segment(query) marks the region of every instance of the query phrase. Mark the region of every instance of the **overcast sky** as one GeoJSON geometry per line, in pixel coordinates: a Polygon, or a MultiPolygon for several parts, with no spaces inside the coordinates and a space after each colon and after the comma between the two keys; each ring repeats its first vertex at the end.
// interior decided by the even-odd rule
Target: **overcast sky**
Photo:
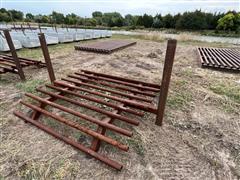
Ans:
{"type": "Polygon", "coordinates": [[[157,13],[166,14],[168,13],[175,14],[179,12],[189,11],[193,11],[196,9],[202,9],[202,11],[213,12],[225,12],[229,10],[233,10],[240,11],[240,0],[0,0],[0,6],[7,9],[15,9],[23,11],[25,13],[30,12],[34,14],[50,14],[54,10],[65,14],[72,13],[78,14],[77,15],[90,17],[92,12],[97,10],[104,12],[111,12],[115,11],[119,12],[123,15],[129,14],[141,15],[145,13],[154,15],[157,13]]]}

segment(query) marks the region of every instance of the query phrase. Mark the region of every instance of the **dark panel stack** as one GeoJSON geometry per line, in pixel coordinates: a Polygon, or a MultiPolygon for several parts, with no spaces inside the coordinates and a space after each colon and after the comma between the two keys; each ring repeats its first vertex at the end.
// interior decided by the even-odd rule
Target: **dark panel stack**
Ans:
{"type": "Polygon", "coordinates": [[[200,47],[196,50],[198,50],[198,53],[202,67],[207,67],[212,68],[223,69],[227,70],[240,71],[240,51],[232,49],[216,48],[206,48],[200,47]]]}
{"type": "Polygon", "coordinates": [[[93,52],[102,53],[108,54],[120,49],[127,48],[125,47],[131,46],[137,43],[135,41],[123,40],[109,40],[111,41],[106,41],[91,43],[84,44],[75,46],[75,50],[80,50],[93,52]]]}

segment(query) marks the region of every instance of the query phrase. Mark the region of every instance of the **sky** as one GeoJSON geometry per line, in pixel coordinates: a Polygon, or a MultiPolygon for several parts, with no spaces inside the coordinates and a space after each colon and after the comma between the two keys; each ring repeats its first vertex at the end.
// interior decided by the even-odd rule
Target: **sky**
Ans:
{"type": "Polygon", "coordinates": [[[25,14],[29,12],[35,15],[38,14],[50,14],[53,10],[64,14],[73,13],[83,17],[91,17],[92,11],[111,12],[119,12],[123,15],[129,14],[138,15],[142,15],[145,13],[153,15],[160,13],[164,15],[168,13],[175,14],[179,13],[186,11],[193,11],[197,9],[207,12],[225,12],[229,10],[233,10],[240,11],[240,0],[0,0],[0,6],[1,8],[21,10],[25,14]]]}

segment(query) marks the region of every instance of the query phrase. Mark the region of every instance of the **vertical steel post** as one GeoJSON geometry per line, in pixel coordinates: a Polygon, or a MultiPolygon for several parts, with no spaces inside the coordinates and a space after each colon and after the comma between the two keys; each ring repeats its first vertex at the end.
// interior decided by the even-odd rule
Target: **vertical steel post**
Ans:
{"type": "Polygon", "coordinates": [[[49,76],[51,82],[52,84],[55,80],[56,79],[55,76],[53,68],[51,61],[51,60],[47,46],[45,37],[43,33],[39,33],[38,36],[39,34],[39,38],[42,50],[46,64],[49,76]]]}
{"type": "Polygon", "coordinates": [[[15,63],[16,67],[18,71],[19,77],[20,75],[21,80],[25,80],[25,76],[24,73],[22,69],[22,67],[18,58],[15,47],[14,46],[12,39],[10,35],[9,30],[5,29],[7,30],[3,30],[5,38],[6,38],[9,48],[15,63]]]}
{"type": "Polygon", "coordinates": [[[41,34],[42,32],[40,23],[38,23],[38,27],[41,34]]]}
{"type": "Polygon", "coordinates": [[[166,103],[168,92],[171,76],[171,75],[174,59],[176,49],[177,41],[173,39],[170,40],[168,40],[167,48],[165,58],[163,73],[162,78],[160,94],[159,99],[157,113],[156,121],[155,124],[161,126],[162,126],[163,119],[166,103]]]}

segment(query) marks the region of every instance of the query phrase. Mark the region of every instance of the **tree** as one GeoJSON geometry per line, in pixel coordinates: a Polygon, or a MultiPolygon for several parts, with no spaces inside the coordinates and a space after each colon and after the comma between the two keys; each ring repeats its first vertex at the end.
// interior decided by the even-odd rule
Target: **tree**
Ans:
{"type": "Polygon", "coordinates": [[[240,13],[238,13],[235,15],[234,22],[235,26],[234,31],[235,29],[236,33],[240,33],[240,13]]]}
{"type": "Polygon", "coordinates": [[[22,21],[23,19],[24,14],[20,11],[12,10],[8,10],[8,12],[10,16],[13,21],[22,21]]]}
{"type": "Polygon", "coordinates": [[[30,13],[28,13],[27,12],[26,17],[25,21],[27,22],[30,22],[34,20],[34,15],[30,13]]]}
{"type": "Polygon", "coordinates": [[[207,29],[207,23],[205,13],[201,12],[201,10],[197,10],[194,12],[187,12],[183,13],[183,15],[177,20],[176,24],[176,28],[181,29],[187,29],[198,30],[207,29]]]}
{"type": "Polygon", "coordinates": [[[96,11],[92,13],[92,17],[94,18],[98,17],[102,17],[103,16],[102,12],[98,11],[96,11]]]}
{"type": "Polygon", "coordinates": [[[49,16],[45,15],[43,15],[39,14],[39,15],[34,16],[34,21],[38,23],[50,23],[50,19],[49,16]]]}
{"type": "Polygon", "coordinates": [[[143,16],[139,16],[137,20],[137,25],[139,26],[143,26],[144,25],[143,22],[143,16]]]}
{"type": "Polygon", "coordinates": [[[97,23],[96,19],[92,18],[87,18],[84,25],[87,26],[96,26],[97,24],[97,23]]]}
{"type": "Polygon", "coordinates": [[[110,27],[119,26],[123,26],[124,22],[124,20],[120,13],[116,12],[112,12],[110,13],[104,13],[102,19],[103,24],[110,27]]]}
{"type": "Polygon", "coordinates": [[[233,13],[228,13],[230,14],[226,14],[222,19],[221,17],[218,21],[217,29],[220,30],[225,30],[223,31],[228,30],[233,30],[234,28],[234,21],[235,15],[234,17],[233,13]]]}
{"type": "Polygon", "coordinates": [[[175,23],[174,18],[171,14],[168,14],[164,16],[162,20],[163,20],[163,26],[166,28],[174,28],[175,27],[175,23]]]}
{"type": "Polygon", "coordinates": [[[64,23],[65,18],[63,14],[61,13],[59,13],[55,11],[53,11],[51,15],[50,14],[52,22],[55,23],[60,24],[64,23]]]}
{"type": "Polygon", "coordinates": [[[73,13],[69,14],[67,14],[64,21],[65,23],[66,24],[73,25],[77,23],[77,15],[73,13]]]}
{"type": "Polygon", "coordinates": [[[1,21],[6,22],[10,22],[11,21],[11,17],[10,17],[8,12],[5,8],[1,8],[0,11],[0,23],[1,21]]]}
{"type": "Polygon", "coordinates": [[[153,21],[153,17],[150,15],[144,14],[142,18],[143,23],[144,27],[148,28],[152,27],[153,21]]]}
{"type": "Polygon", "coordinates": [[[130,15],[132,14],[127,14],[126,16],[125,14],[125,18],[124,25],[127,26],[135,26],[136,24],[136,22],[134,16],[130,15]]]}
{"type": "Polygon", "coordinates": [[[162,14],[158,14],[154,17],[152,26],[155,28],[162,28],[164,24],[163,23],[163,19],[161,15],[162,14]]]}

